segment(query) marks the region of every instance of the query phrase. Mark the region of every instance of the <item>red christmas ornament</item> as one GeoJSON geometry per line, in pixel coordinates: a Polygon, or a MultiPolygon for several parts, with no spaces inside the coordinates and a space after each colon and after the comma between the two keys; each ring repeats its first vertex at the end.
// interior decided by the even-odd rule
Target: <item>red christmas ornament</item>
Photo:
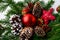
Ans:
{"type": "Polygon", "coordinates": [[[53,9],[52,7],[49,11],[45,10],[43,10],[42,19],[44,20],[44,24],[48,24],[49,20],[54,20],[55,18],[56,17],[52,15],[53,9]]]}
{"type": "Polygon", "coordinates": [[[36,21],[35,15],[34,17],[32,14],[25,14],[22,18],[22,23],[26,26],[31,26],[35,25],[36,21]]]}
{"type": "Polygon", "coordinates": [[[28,7],[24,7],[22,10],[22,15],[23,15],[29,12],[30,10],[30,8],[28,7]]]}

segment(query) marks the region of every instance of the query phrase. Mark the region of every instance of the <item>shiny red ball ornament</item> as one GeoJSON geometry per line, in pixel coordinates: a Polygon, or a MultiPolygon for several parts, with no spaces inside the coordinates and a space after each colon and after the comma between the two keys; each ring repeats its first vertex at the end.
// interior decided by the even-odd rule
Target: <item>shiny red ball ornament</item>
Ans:
{"type": "Polygon", "coordinates": [[[53,9],[54,8],[50,8],[50,10],[46,11],[48,10],[43,10],[42,19],[44,20],[44,24],[46,24],[46,26],[49,22],[49,20],[55,20],[55,16],[52,15],[53,9]]]}
{"type": "Polygon", "coordinates": [[[26,26],[31,26],[35,25],[36,21],[36,19],[34,15],[27,13],[29,14],[25,14],[22,18],[22,23],[26,26]]]}
{"type": "Polygon", "coordinates": [[[23,15],[27,14],[30,10],[30,8],[28,7],[24,7],[22,10],[22,15],[23,15]]]}

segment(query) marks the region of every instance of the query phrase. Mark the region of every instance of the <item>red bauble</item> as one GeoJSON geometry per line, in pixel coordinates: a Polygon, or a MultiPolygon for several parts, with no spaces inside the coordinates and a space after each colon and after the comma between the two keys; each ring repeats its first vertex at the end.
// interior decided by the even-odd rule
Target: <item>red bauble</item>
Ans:
{"type": "Polygon", "coordinates": [[[24,7],[22,10],[22,15],[23,15],[27,14],[30,10],[30,8],[28,7],[24,7]]]}
{"type": "Polygon", "coordinates": [[[33,15],[28,13],[29,14],[25,14],[22,18],[22,23],[26,26],[31,26],[35,25],[36,21],[35,15],[34,17],[33,15]]]}

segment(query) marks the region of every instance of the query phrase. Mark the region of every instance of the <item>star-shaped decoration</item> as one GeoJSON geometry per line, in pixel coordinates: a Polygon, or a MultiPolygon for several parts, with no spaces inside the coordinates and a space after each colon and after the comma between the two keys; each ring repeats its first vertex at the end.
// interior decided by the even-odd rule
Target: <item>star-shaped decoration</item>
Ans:
{"type": "Polygon", "coordinates": [[[50,8],[47,12],[47,10],[43,10],[42,19],[44,20],[44,24],[48,25],[46,24],[48,24],[50,20],[55,20],[55,16],[52,15],[53,9],[54,8],[50,8]]]}

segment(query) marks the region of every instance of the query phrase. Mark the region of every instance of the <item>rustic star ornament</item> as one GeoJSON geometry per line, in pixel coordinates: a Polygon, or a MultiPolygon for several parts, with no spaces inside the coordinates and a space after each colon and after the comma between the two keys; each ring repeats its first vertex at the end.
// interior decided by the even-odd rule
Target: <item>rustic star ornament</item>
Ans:
{"type": "Polygon", "coordinates": [[[50,20],[55,20],[55,16],[53,14],[52,16],[53,8],[51,8],[47,11],[48,10],[43,10],[42,19],[44,20],[44,24],[48,25],[46,24],[48,24],[50,20]]]}

